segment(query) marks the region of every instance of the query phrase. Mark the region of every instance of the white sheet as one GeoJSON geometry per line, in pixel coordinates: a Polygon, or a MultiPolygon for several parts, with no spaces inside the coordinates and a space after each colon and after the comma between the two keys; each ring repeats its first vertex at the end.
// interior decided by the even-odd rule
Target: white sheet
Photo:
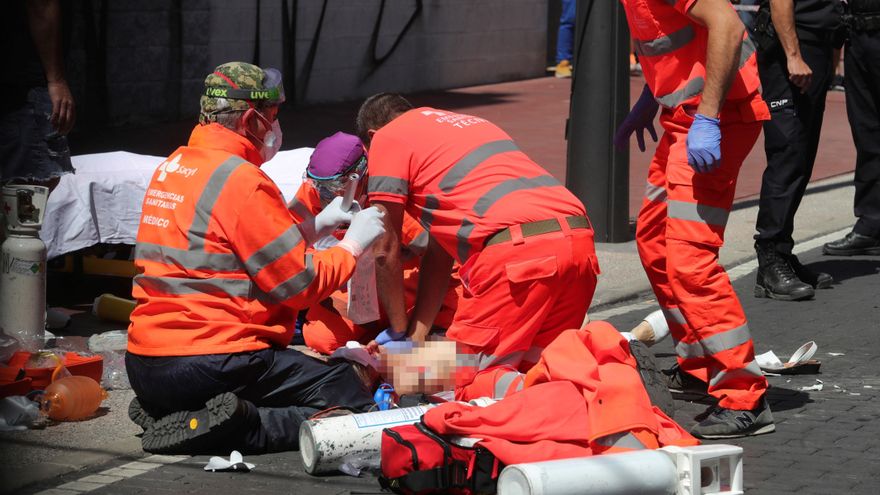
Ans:
{"type": "MultiPolygon", "coordinates": [[[[54,257],[99,243],[122,244],[135,244],[143,199],[152,174],[165,157],[136,154],[122,151],[74,156],[71,160],[76,173],[63,176],[58,187],[50,194],[40,238],[46,243],[50,260],[54,257]]],[[[286,201],[292,199],[299,187],[313,148],[300,148],[280,152],[269,162],[263,165],[262,169],[279,187],[286,201]]]]}

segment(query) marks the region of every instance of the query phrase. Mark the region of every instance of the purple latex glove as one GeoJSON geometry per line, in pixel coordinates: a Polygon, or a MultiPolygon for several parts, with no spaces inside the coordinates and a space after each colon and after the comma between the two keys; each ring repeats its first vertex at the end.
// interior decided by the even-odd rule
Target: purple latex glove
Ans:
{"type": "Polygon", "coordinates": [[[619,149],[625,149],[633,132],[637,132],[636,136],[639,148],[643,153],[645,150],[644,130],[647,130],[655,143],[658,139],[653,123],[653,121],[660,106],[656,101],[648,86],[645,85],[642,93],[638,100],[615,134],[614,139],[614,145],[619,149]]]}
{"type": "Polygon", "coordinates": [[[708,173],[714,170],[720,165],[721,155],[720,145],[721,141],[721,133],[719,125],[719,119],[713,118],[697,113],[688,133],[687,142],[687,148],[688,162],[697,173],[708,173]]]}

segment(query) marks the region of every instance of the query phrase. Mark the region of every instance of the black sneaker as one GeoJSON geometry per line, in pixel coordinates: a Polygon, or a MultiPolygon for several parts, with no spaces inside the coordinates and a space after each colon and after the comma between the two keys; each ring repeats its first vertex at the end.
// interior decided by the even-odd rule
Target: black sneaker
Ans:
{"type": "Polygon", "coordinates": [[[145,431],[142,441],[143,449],[149,453],[172,454],[187,454],[202,453],[227,434],[231,429],[241,424],[246,416],[246,402],[240,400],[232,393],[226,392],[207,401],[203,409],[196,411],[178,411],[156,420],[149,429],[145,431]]]}
{"type": "Polygon", "coordinates": [[[128,413],[129,418],[136,424],[146,431],[147,429],[151,428],[157,419],[145,411],[142,406],[137,397],[134,397],[129,404],[128,413]]]}
{"type": "Polygon", "coordinates": [[[724,408],[716,406],[689,432],[696,437],[704,439],[724,439],[744,437],[770,433],[776,430],[771,411],[764,397],[754,410],[737,410],[724,408]]]}
{"type": "Polygon", "coordinates": [[[787,301],[794,301],[812,298],[815,293],[813,287],[807,283],[800,280],[786,257],[775,250],[772,244],[755,243],[759,265],[754,293],[755,297],[762,298],[769,298],[787,301]]]}
{"type": "Polygon", "coordinates": [[[682,370],[679,364],[676,364],[669,369],[660,371],[664,376],[666,385],[670,392],[677,394],[685,394],[708,395],[708,387],[707,383],[682,370]]]}
{"type": "Polygon", "coordinates": [[[823,272],[816,272],[801,263],[795,254],[785,256],[796,275],[798,279],[810,285],[815,289],[823,289],[830,288],[834,282],[833,278],[830,274],[823,272]]]}
{"type": "Polygon", "coordinates": [[[629,341],[631,354],[634,356],[641,379],[650,399],[651,403],[659,408],[668,416],[672,417],[674,413],[674,404],[672,396],[667,386],[666,375],[661,371],[657,365],[653,354],[644,343],[637,340],[629,341]]]}

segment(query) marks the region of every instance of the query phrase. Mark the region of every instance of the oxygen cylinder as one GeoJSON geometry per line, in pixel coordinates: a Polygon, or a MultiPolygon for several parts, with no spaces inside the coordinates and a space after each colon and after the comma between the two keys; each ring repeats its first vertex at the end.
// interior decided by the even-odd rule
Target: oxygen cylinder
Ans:
{"type": "Polygon", "coordinates": [[[632,452],[513,465],[506,466],[499,477],[498,495],[628,495],[632,494],[649,495],[676,495],[678,484],[676,466],[667,454],[658,450],[641,450],[632,452]]]}
{"type": "Polygon", "coordinates": [[[46,320],[46,271],[47,249],[39,236],[49,192],[48,188],[40,186],[11,185],[3,188],[2,207],[6,215],[7,238],[0,247],[0,310],[0,328],[5,334],[16,338],[25,350],[37,350],[43,346],[46,320]]]}
{"type": "Polygon", "coordinates": [[[306,421],[301,424],[299,435],[300,450],[305,471],[310,474],[325,473],[335,471],[345,462],[356,462],[359,467],[379,467],[381,444],[381,433],[384,428],[416,423],[431,406],[412,407],[358,414],[331,417],[306,421]]]}

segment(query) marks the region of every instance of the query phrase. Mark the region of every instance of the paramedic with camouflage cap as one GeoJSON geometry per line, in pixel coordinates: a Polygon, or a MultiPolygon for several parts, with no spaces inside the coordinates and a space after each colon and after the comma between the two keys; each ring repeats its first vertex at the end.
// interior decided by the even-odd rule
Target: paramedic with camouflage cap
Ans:
{"type": "Polygon", "coordinates": [[[372,207],[355,214],[342,210],[337,200],[308,222],[296,223],[289,211],[278,188],[259,167],[276,153],[282,141],[276,114],[284,96],[279,72],[235,61],[219,66],[206,78],[199,123],[193,131],[188,144],[174,151],[155,171],[145,197],[137,241],[135,262],[141,273],[134,278],[133,293],[138,303],[131,317],[126,365],[135,396],[128,415],[145,429],[142,444],[146,451],[169,453],[229,452],[231,448],[252,453],[296,449],[299,424],[315,411],[337,405],[362,410],[371,406],[371,396],[349,363],[323,363],[289,348],[297,312],[327,297],[351,276],[358,256],[383,232],[381,212],[372,207]],[[341,222],[351,222],[345,237],[336,247],[307,255],[306,250],[316,239],[333,231],[341,222]]]}

